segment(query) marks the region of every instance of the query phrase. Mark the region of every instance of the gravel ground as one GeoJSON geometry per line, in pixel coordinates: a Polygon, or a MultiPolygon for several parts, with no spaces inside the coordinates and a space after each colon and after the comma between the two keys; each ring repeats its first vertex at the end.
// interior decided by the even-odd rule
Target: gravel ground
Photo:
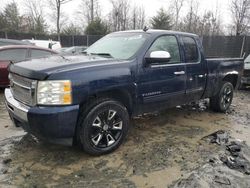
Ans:
{"type": "Polygon", "coordinates": [[[4,106],[3,95],[3,91],[0,92],[0,187],[112,187],[188,187],[192,186],[229,187],[250,187],[249,175],[230,169],[220,161],[220,156],[226,154],[225,145],[220,145],[211,143],[204,138],[211,134],[220,130],[226,131],[230,136],[229,140],[236,140],[244,145],[246,153],[242,153],[249,161],[250,131],[250,90],[237,92],[231,108],[227,114],[215,113],[206,108],[206,102],[202,102],[198,105],[188,105],[153,114],[148,114],[132,119],[130,131],[125,142],[118,150],[111,154],[99,157],[92,157],[75,148],[43,143],[25,133],[20,129],[14,128],[9,118],[4,106]],[[226,175],[222,177],[214,177],[217,172],[222,172],[226,175]],[[231,185],[226,185],[229,180],[231,185]],[[237,178],[232,175],[236,174],[237,178]],[[209,174],[204,177],[204,174],[209,174]]]}

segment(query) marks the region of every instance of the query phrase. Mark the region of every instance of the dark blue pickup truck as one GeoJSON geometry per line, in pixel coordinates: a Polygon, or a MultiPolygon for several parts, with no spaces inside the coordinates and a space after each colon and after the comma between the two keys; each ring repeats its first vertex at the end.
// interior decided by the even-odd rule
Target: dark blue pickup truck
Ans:
{"type": "Polygon", "coordinates": [[[243,67],[243,59],[206,59],[198,36],[193,34],[169,31],[149,30],[147,31],[128,31],[109,34],[88,48],[85,55],[70,57],[56,56],[40,59],[35,59],[10,65],[10,89],[5,90],[6,105],[11,118],[16,126],[20,126],[37,137],[48,140],[59,141],[70,141],[70,144],[78,143],[82,146],[83,150],[90,154],[97,155],[108,153],[118,148],[126,136],[129,126],[130,117],[146,112],[154,111],[172,107],[205,98],[210,98],[210,105],[213,110],[224,113],[229,108],[233,98],[233,93],[240,83],[243,67]]]}

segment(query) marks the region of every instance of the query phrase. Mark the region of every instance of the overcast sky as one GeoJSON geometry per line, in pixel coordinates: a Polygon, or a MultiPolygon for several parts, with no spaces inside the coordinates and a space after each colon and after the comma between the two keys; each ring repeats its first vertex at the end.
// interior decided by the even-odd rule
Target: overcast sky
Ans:
{"type": "MultiPolygon", "coordinates": [[[[223,22],[223,23],[228,24],[231,22],[231,18],[229,9],[231,0],[199,0],[199,13],[201,14],[206,10],[210,10],[215,11],[217,6],[219,7],[221,14],[221,18],[223,22]]],[[[163,7],[168,8],[171,1],[172,0],[130,0],[131,4],[131,6],[136,5],[142,5],[145,9],[147,18],[154,16],[159,8],[163,7]]],[[[75,13],[77,10],[82,0],[71,0],[73,1],[69,3],[63,7],[63,11],[69,16],[69,20],[73,22],[77,19],[77,17],[75,13]]],[[[111,8],[110,0],[99,0],[101,8],[102,8],[102,17],[104,17],[107,15],[111,8]]],[[[0,0],[1,4],[0,5],[0,9],[2,10],[6,4],[13,1],[14,0],[0,0]]],[[[24,13],[23,4],[23,0],[16,0],[14,1],[18,3],[21,13],[24,13]]],[[[181,10],[184,15],[187,12],[187,8],[185,8],[181,10]]],[[[188,2],[191,0],[186,0],[185,7],[188,7],[188,2]]]]}

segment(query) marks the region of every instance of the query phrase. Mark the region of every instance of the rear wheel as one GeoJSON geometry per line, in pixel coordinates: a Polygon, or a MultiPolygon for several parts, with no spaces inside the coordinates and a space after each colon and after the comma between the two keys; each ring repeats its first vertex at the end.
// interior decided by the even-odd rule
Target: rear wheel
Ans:
{"type": "Polygon", "coordinates": [[[232,102],[233,98],[233,94],[234,90],[233,85],[229,82],[224,82],[223,81],[222,86],[219,92],[216,96],[210,98],[210,105],[213,110],[219,112],[226,112],[229,108],[232,102]]]}
{"type": "Polygon", "coordinates": [[[82,114],[85,118],[81,121],[78,135],[79,134],[80,141],[84,151],[92,155],[100,155],[109,153],[113,151],[119,147],[123,141],[127,133],[129,125],[129,116],[127,110],[123,105],[116,101],[110,99],[102,100],[99,104],[94,104],[86,115],[82,114]]]}

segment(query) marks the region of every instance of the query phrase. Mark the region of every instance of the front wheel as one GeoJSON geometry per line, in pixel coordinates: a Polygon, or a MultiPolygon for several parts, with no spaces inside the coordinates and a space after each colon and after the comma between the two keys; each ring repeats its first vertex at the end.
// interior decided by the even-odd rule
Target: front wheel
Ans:
{"type": "Polygon", "coordinates": [[[128,131],[129,123],[129,116],[127,110],[123,105],[116,101],[109,99],[105,100],[102,100],[91,108],[80,125],[79,134],[80,141],[84,151],[92,155],[100,155],[109,153],[113,151],[119,147],[123,141],[128,131]]]}
{"type": "Polygon", "coordinates": [[[233,98],[233,94],[234,90],[233,85],[229,82],[224,82],[223,81],[222,86],[218,94],[210,98],[210,105],[213,110],[219,112],[226,112],[229,108],[232,102],[233,98]]]}

